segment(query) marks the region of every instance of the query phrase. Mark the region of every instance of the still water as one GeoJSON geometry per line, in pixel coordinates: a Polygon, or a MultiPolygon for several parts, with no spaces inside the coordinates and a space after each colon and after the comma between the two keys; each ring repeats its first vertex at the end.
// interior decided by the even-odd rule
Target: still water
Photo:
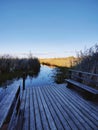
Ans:
{"type": "MultiPolygon", "coordinates": [[[[53,76],[56,70],[56,68],[51,68],[47,66],[43,66],[43,64],[40,68],[40,72],[39,72],[38,76],[30,76],[28,75],[25,79],[25,87],[40,86],[44,85],[48,85],[55,84],[55,82],[53,76]]],[[[6,84],[2,86],[1,84],[0,89],[0,91],[3,87],[3,89],[7,88],[11,86],[18,85],[22,86],[23,84],[23,79],[21,78],[17,78],[19,79],[14,79],[10,81],[8,80],[6,84]]]]}
{"type": "Polygon", "coordinates": [[[39,74],[37,77],[27,76],[26,80],[25,81],[25,85],[26,87],[31,86],[37,86],[50,85],[54,83],[55,83],[53,79],[53,74],[55,70],[55,68],[51,68],[47,66],[41,66],[39,74]]]}

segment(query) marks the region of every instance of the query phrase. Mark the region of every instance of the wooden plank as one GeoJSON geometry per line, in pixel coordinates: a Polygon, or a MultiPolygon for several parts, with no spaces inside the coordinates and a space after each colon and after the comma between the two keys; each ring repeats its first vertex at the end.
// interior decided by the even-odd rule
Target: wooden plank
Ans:
{"type": "MultiPolygon", "coordinates": [[[[67,105],[65,105],[61,103],[61,99],[58,98],[56,92],[55,94],[54,90],[51,89],[53,88],[49,89],[46,91],[50,91],[49,94],[50,95],[51,93],[51,100],[55,99],[53,100],[56,100],[52,102],[55,104],[57,104],[62,114],[67,121],[68,121],[69,125],[71,128],[71,129],[75,128],[73,129],[80,129],[81,127],[81,130],[83,129],[84,130],[84,128],[81,124],[75,117],[71,112],[67,105]],[[72,119],[73,119],[73,120],[72,121],[72,119]]],[[[64,121],[63,123],[65,123],[64,121]]],[[[61,96],[61,98],[62,98],[62,97],[61,96]]],[[[65,101],[66,101],[66,100],[65,99],[65,101]]]]}
{"type": "MultiPolygon", "coordinates": [[[[44,92],[46,95],[45,99],[46,98],[48,98],[47,103],[51,102],[51,104],[55,111],[57,116],[58,116],[59,122],[56,121],[57,128],[60,129],[62,129],[60,127],[60,123],[61,123],[63,127],[62,130],[64,129],[71,130],[70,123],[73,125],[74,125],[74,129],[78,130],[77,129],[77,128],[69,118],[68,114],[67,114],[65,110],[64,112],[61,106],[58,102],[58,100],[56,100],[54,95],[53,95],[47,90],[50,89],[49,87],[44,89],[45,92],[44,92]]],[[[53,115],[54,116],[54,120],[55,120],[55,116],[53,115]]]]}
{"type": "Polygon", "coordinates": [[[41,100],[41,96],[39,92],[38,93],[38,89],[37,87],[36,92],[37,96],[36,94],[38,100],[39,108],[40,113],[42,122],[43,129],[46,130],[50,130],[49,125],[47,120],[45,111],[41,100]]]}
{"type": "Polygon", "coordinates": [[[66,79],[67,82],[72,84],[78,87],[91,93],[97,95],[98,94],[98,90],[92,88],[86,85],[80,83],[76,81],[70,79],[66,79]]]}
{"type": "Polygon", "coordinates": [[[56,125],[57,129],[63,130],[64,129],[62,123],[59,119],[58,114],[57,115],[56,111],[51,102],[48,98],[44,89],[43,88],[41,89],[45,100],[46,100],[47,105],[50,111],[54,121],[56,125]]]}
{"type": "Polygon", "coordinates": [[[65,95],[67,91],[67,94],[69,97],[73,97],[73,101],[74,99],[78,102],[75,103],[80,103],[83,107],[84,105],[84,108],[90,109],[88,110],[92,113],[95,113],[95,115],[98,114],[98,105],[95,105],[94,102],[88,101],[87,101],[81,97],[79,96],[81,95],[79,95],[73,91],[72,91],[68,89],[64,86],[62,87],[61,87],[58,89],[66,92],[64,93],[65,95]],[[68,95],[68,94],[69,94],[70,95],[68,95]]]}
{"type": "MultiPolygon", "coordinates": [[[[89,110],[89,108],[86,108],[85,104],[83,105],[80,100],[79,101],[77,97],[77,99],[72,98],[74,100],[72,100],[74,105],[78,104],[77,105],[77,108],[81,110],[84,116],[85,115],[91,122],[92,120],[92,123],[98,127],[98,113],[96,113],[96,114],[89,110]]],[[[67,94],[65,91],[65,95],[71,99],[71,98],[73,95],[69,95],[67,91],[67,94]]],[[[63,91],[64,91],[64,90],[63,89],[63,91]]]]}
{"type": "Polygon", "coordinates": [[[44,98],[41,90],[43,88],[39,88],[39,92],[41,96],[42,103],[44,107],[44,108],[47,118],[49,125],[50,129],[53,130],[57,130],[57,129],[52,116],[50,111],[44,98]]]}
{"type": "Polygon", "coordinates": [[[0,103],[0,129],[6,119],[12,105],[15,99],[16,94],[19,88],[20,87],[15,87],[13,91],[8,95],[6,100],[5,101],[3,100],[4,101],[0,103]]]}
{"type": "Polygon", "coordinates": [[[36,126],[36,130],[43,130],[41,119],[40,113],[39,109],[38,102],[35,89],[36,89],[34,86],[33,90],[34,98],[34,104],[35,116],[36,126]]]}
{"type": "Polygon", "coordinates": [[[73,99],[76,99],[76,102],[81,104],[82,106],[83,107],[88,109],[92,112],[96,114],[98,114],[98,108],[97,110],[98,106],[98,102],[96,105],[95,102],[87,100],[86,100],[74,91],[71,90],[64,87],[60,89],[59,87],[59,90],[64,91],[65,91],[64,95],[66,95],[66,92],[68,96],[69,95],[71,97],[73,97],[73,99]]]}
{"type": "Polygon", "coordinates": [[[34,103],[34,96],[32,88],[30,88],[30,130],[36,130],[35,121],[35,116],[34,103]]]}
{"type": "Polygon", "coordinates": [[[8,88],[2,90],[2,92],[0,96],[1,98],[0,103],[1,105],[5,104],[6,99],[7,101],[8,96],[10,96],[11,92],[13,92],[17,90],[15,89],[19,89],[15,86],[8,88]]]}
{"type": "MultiPolygon", "coordinates": [[[[97,110],[96,112],[97,108],[96,109],[92,106],[86,102],[83,101],[79,96],[73,95],[74,94],[67,92],[67,94],[65,89],[65,94],[63,95],[69,95],[67,96],[71,98],[72,96],[73,98],[73,100],[77,105],[78,106],[82,107],[80,108],[86,111],[84,112],[86,112],[90,115],[88,116],[91,116],[91,118],[95,118],[97,121],[98,119],[98,112],[97,110]]],[[[62,88],[61,87],[61,89],[62,89],[62,88]]],[[[63,90],[64,92],[64,89],[63,90]]],[[[94,120],[95,119],[93,119],[93,120],[94,120]]]]}
{"type": "Polygon", "coordinates": [[[22,96],[20,107],[19,117],[18,117],[16,126],[16,130],[22,130],[24,121],[24,114],[25,110],[26,96],[27,92],[28,91],[24,90],[22,96]]]}
{"type": "Polygon", "coordinates": [[[14,91],[14,90],[18,85],[19,87],[19,84],[15,85],[11,84],[13,85],[7,85],[9,86],[5,88],[1,88],[0,97],[0,102],[8,95],[13,91],[14,91]]]}
{"type": "MultiPolygon", "coordinates": [[[[74,109],[74,111],[76,111],[82,118],[86,122],[84,124],[85,127],[87,127],[87,129],[89,128],[89,129],[95,129],[98,128],[87,116],[82,113],[83,112],[83,110],[81,110],[78,108],[78,105],[76,103],[72,102],[72,100],[70,98],[68,98],[68,96],[66,96],[67,95],[61,94],[63,98],[63,100],[68,98],[68,101],[66,100],[67,103],[72,107],[71,109],[74,109]],[[90,127],[90,128],[89,127],[90,127]]],[[[63,91],[62,93],[64,93],[63,91]]],[[[58,96],[59,96],[59,95],[58,96]]]]}
{"type": "Polygon", "coordinates": [[[29,93],[30,91],[28,87],[26,90],[27,91],[26,100],[24,114],[24,119],[23,126],[23,130],[29,130],[30,128],[30,124],[29,126],[30,122],[30,96],[29,98],[30,94],[29,93]]]}
{"type": "Polygon", "coordinates": [[[78,82],[78,78],[79,80],[84,82],[84,81],[89,83],[93,83],[91,84],[96,85],[98,82],[91,79],[90,77],[86,78],[85,77],[85,76],[80,77],[76,75],[73,75],[73,76],[78,82]]]}
{"type": "Polygon", "coordinates": [[[91,75],[96,76],[98,77],[98,74],[91,73],[80,71],[70,69],[69,71],[73,72],[80,73],[87,75],[91,75]]]}
{"type": "Polygon", "coordinates": [[[2,89],[0,93],[0,102],[1,104],[2,100],[4,100],[4,97],[5,99],[8,94],[9,96],[9,92],[13,91],[12,90],[8,91],[8,88],[2,88],[2,89]]]}
{"type": "MultiPolygon", "coordinates": [[[[8,126],[8,130],[15,130],[16,129],[17,121],[19,113],[20,103],[20,86],[19,89],[17,93],[16,102],[14,107],[13,114],[12,115],[8,126]]],[[[19,130],[19,129],[18,128],[18,130],[19,130]]]]}
{"type": "MultiPolygon", "coordinates": [[[[75,108],[73,104],[71,104],[67,96],[66,97],[62,96],[64,95],[62,94],[57,90],[56,91],[54,87],[54,91],[56,92],[58,99],[59,100],[61,101],[62,105],[64,105],[66,108],[70,110],[70,115],[72,113],[75,117],[78,121],[79,119],[79,122],[83,125],[84,129],[87,129],[87,130],[91,128],[87,125],[87,124],[84,119],[79,113],[77,109],[75,108]],[[67,106],[65,106],[65,105],[66,105],[67,106]],[[86,125],[86,128],[85,127],[86,125]]],[[[73,121],[73,118],[72,119],[73,121]]]]}

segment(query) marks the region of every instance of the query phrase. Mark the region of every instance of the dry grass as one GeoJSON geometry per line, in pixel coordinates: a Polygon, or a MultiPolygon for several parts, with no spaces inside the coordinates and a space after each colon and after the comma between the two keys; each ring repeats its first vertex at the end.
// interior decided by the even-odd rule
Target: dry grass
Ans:
{"type": "Polygon", "coordinates": [[[40,59],[40,63],[43,64],[51,66],[64,67],[70,67],[76,64],[77,60],[77,58],[76,58],[72,56],[73,57],[61,58],[50,58],[40,59]]]}

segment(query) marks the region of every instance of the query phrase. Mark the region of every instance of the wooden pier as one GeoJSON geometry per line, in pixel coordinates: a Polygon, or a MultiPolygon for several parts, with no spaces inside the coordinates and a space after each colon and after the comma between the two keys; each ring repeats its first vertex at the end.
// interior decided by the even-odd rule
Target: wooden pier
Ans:
{"type": "Polygon", "coordinates": [[[72,90],[67,88],[65,84],[61,85],[44,86],[34,87],[29,87],[24,90],[23,93],[20,106],[20,110],[15,129],[20,130],[98,130],[98,104],[88,100],[83,99],[82,97],[72,90]]]}
{"type": "MultiPolygon", "coordinates": [[[[65,87],[65,85],[60,85],[56,86],[47,86],[39,87],[27,88],[24,92],[21,107],[24,111],[24,115],[22,115],[24,119],[23,118],[22,126],[22,130],[98,130],[98,106],[90,102],[83,99],[79,95],[75,95],[75,93],[65,87]]],[[[20,126],[20,122],[19,125],[17,126],[20,126]]]]}

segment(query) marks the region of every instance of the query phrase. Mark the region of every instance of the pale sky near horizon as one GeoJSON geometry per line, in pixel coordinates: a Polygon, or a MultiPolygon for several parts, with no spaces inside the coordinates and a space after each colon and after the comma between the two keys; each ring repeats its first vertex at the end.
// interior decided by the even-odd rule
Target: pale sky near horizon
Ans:
{"type": "Polygon", "coordinates": [[[0,0],[0,54],[9,54],[13,55],[24,56],[31,52],[34,56],[41,57],[64,57],[74,55],[79,51],[93,46],[94,44],[98,43],[98,0],[0,0]]]}

